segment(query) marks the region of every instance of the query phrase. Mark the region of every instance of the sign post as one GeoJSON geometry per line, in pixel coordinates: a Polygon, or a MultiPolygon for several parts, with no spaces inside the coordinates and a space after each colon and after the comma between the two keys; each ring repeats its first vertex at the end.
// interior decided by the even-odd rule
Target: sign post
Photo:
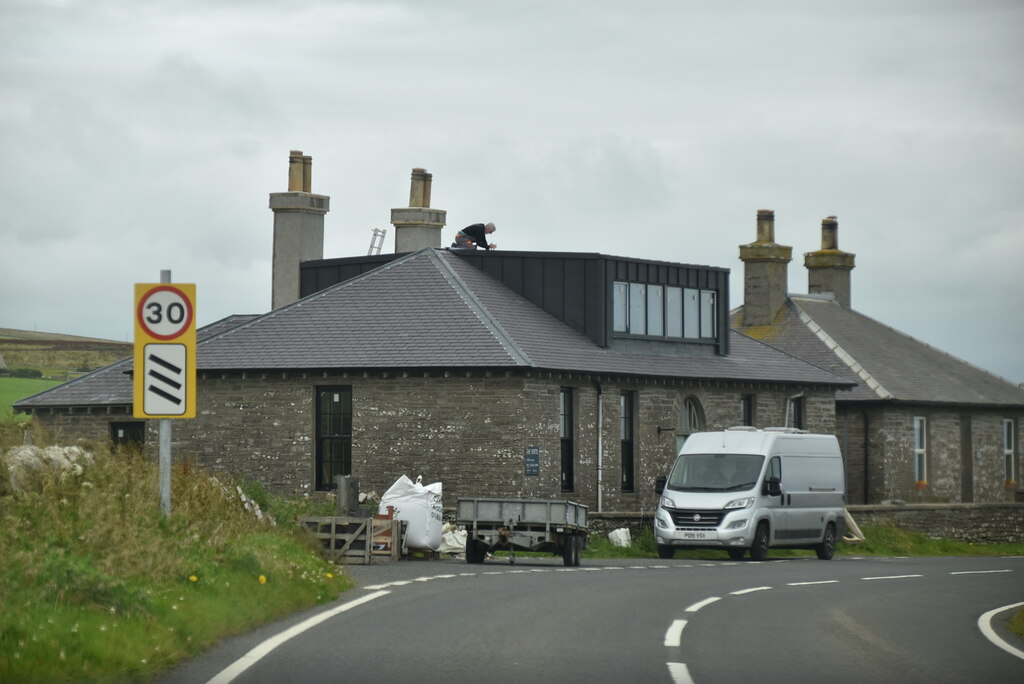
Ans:
{"type": "Polygon", "coordinates": [[[196,339],[195,284],[171,284],[170,270],[162,270],[160,284],[135,284],[134,329],[133,415],[137,418],[159,418],[160,480],[161,511],[166,516],[170,514],[171,482],[171,418],[194,418],[196,414],[196,368],[195,357],[196,339]]]}

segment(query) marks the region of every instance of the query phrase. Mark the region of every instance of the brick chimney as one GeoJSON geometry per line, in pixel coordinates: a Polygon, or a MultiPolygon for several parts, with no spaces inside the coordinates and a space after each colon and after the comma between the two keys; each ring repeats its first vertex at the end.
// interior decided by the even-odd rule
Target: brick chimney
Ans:
{"type": "Polygon", "coordinates": [[[770,210],[757,210],[757,237],[755,242],[740,246],[740,257],[744,264],[744,301],[742,326],[769,325],[786,301],[787,297],[788,276],[787,272],[788,264],[792,259],[792,247],[776,244],[774,233],[774,212],[770,210]]]}
{"type": "Polygon", "coordinates": [[[297,150],[291,150],[289,158],[288,191],[269,194],[269,207],[274,213],[274,228],[272,274],[272,309],[277,309],[298,299],[300,290],[299,264],[303,261],[323,259],[324,217],[329,210],[329,197],[311,193],[312,158],[297,150]]]}
{"type": "Polygon", "coordinates": [[[391,222],[395,227],[395,253],[413,252],[427,247],[440,248],[442,231],[446,221],[446,210],[430,209],[430,200],[432,175],[421,168],[412,168],[409,207],[391,209],[391,222]]]}
{"type": "Polygon", "coordinates": [[[805,266],[808,270],[808,293],[832,293],[839,304],[847,308],[851,306],[851,272],[854,267],[855,255],[838,249],[838,222],[836,216],[830,216],[822,220],[821,233],[821,250],[805,253],[805,266]]]}

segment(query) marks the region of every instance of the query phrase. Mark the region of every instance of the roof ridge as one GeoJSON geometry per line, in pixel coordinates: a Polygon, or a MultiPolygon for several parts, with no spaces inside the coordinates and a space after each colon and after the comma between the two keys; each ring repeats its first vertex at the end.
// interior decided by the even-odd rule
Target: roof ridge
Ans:
{"type": "Polygon", "coordinates": [[[442,258],[441,253],[449,253],[448,250],[429,248],[428,257],[438,267],[441,273],[481,321],[513,359],[517,365],[534,366],[531,358],[505,329],[455,270],[446,258],[442,258]]]}
{"type": "Polygon", "coordinates": [[[790,299],[797,311],[800,321],[823,343],[881,399],[894,399],[893,395],[865,368],[830,335],[808,314],[791,298],[790,299]]]}

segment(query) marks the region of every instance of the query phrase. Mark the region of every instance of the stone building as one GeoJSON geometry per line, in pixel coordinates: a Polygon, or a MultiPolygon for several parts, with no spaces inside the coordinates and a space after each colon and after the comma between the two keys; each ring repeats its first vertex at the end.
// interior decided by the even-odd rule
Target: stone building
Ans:
{"type": "Polygon", "coordinates": [[[758,214],[757,240],[739,248],[745,271],[744,303],[730,314],[734,329],[857,383],[853,389],[836,394],[836,431],[846,459],[849,503],[874,503],[895,499],[911,502],[971,502],[1013,500],[1020,483],[1022,423],[1024,419],[1024,389],[956,358],[851,309],[851,275],[856,255],[839,250],[837,218],[831,216],[822,221],[821,250],[805,253],[809,295],[786,294],[787,270],[793,248],[775,242],[774,213],[765,209],[758,214]]]}
{"type": "MultiPolygon", "coordinates": [[[[274,219],[274,309],[264,315],[231,317],[199,330],[197,349],[197,418],[174,421],[174,457],[258,481],[273,491],[295,493],[329,489],[338,473],[358,476],[363,489],[381,492],[402,474],[443,482],[446,506],[458,496],[566,497],[587,503],[596,511],[641,511],[655,506],[654,480],[670,465],[679,444],[692,431],[737,425],[793,425],[819,432],[835,431],[835,393],[856,383],[730,329],[727,269],[593,254],[530,252],[481,252],[441,249],[445,212],[429,207],[431,174],[414,169],[409,207],[392,210],[396,253],[322,260],[323,221],[330,198],[310,193],[309,160],[297,151],[291,159],[289,192],[270,195],[274,219]]],[[[130,358],[15,404],[70,440],[80,438],[138,444],[156,452],[156,422],[133,419],[130,358]]]]}

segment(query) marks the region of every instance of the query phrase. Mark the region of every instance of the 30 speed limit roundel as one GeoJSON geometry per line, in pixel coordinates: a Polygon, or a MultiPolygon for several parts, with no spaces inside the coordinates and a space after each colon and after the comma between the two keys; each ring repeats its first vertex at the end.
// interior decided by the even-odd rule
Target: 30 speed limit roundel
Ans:
{"type": "Polygon", "coordinates": [[[190,328],[194,314],[191,301],[181,290],[172,285],[161,285],[153,288],[139,300],[136,315],[139,324],[148,335],[158,340],[173,340],[190,328]]]}

